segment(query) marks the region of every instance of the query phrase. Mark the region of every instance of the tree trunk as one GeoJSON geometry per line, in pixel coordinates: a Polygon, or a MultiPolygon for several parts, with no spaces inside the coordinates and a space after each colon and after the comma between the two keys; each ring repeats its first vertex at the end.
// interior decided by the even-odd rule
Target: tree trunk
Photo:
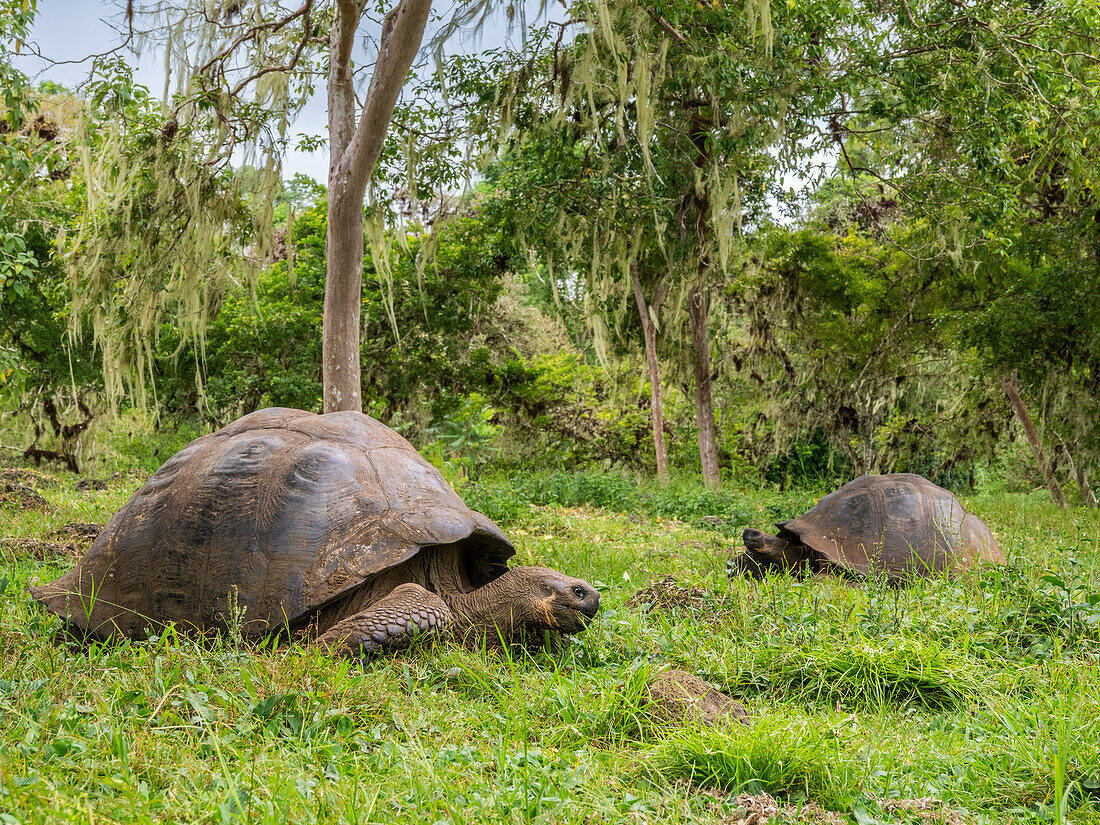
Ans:
{"type": "Polygon", "coordinates": [[[1082,465],[1075,466],[1075,474],[1081,496],[1084,503],[1089,509],[1097,509],[1098,505],[1098,499],[1088,480],[1086,471],[1082,465]]]}
{"type": "Polygon", "coordinates": [[[1023,427],[1027,438],[1035,455],[1046,485],[1050,491],[1053,499],[1058,506],[1064,508],[1066,504],[1064,497],[1043,450],[1042,445],[1030,416],[1019,393],[1017,372],[1014,370],[1002,379],[1002,383],[1010,404],[1023,427]]]}
{"type": "MultiPolygon", "coordinates": [[[[1096,509],[1098,504],[1097,498],[1088,479],[1084,466],[1076,463],[1067,443],[1060,433],[1052,430],[1060,443],[1070,470],[1073,474],[1077,483],[1083,504],[1090,509],[1096,509]]],[[[1075,441],[1075,449],[1077,445],[1075,441]]]]}
{"type": "Polygon", "coordinates": [[[698,436],[702,473],[706,487],[717,488],[720,483],[714,416],[712,406],[710,348],[707,321],[709,306],[708,288],[704,286],[693,288],[688,297],[688,306],[693,354],[693,368],[698,436]]]}
{"type": "Polygon", "coordinates": [[[329,210],[326,243],[326,280],[322,337],[323,411],[362,410],[359,353],[363,247],[363,201],[369,179],[378,160],[399,94],[422,39],[432,0],[402,0],[385,16],[376,63],[358,121],[351,58],[356,29],[366,4],[358,0],[338,0],[332,29],[328,87],[330,165],[328,183],[329,210]]]}
{"type": "Polygon", "coordinates": [[[635,263],[630,265],[631,279],[643,330],[645,355],[647,360],[649,377],[651,388],[651,421],[656,459],[657,478],[663,482],[668,479],[666,449],[664,437],[660,371],[656,347],[656,330],[645,299],[635,263]]]}
{"type": "Polygon", "coordinates": [[[327,269],[323,316],[322,351],[324,412],[349,410],[361,411],[360,331],[363,253],[363,219],[361,198],[341,197],[330,183],[330,190],[326,246],[327,269]]]}
{"type": "Polygon", "coordinates": [[[1074,462],[1067,445],[1063,442],[1062,447],[1068,462],[1077,482],[1082,501],[1085,506],[1090,509],[1096,509],[1098,504],[1096,495],[1092,488],[1083,465],[1079,465],[1074,462]]]}

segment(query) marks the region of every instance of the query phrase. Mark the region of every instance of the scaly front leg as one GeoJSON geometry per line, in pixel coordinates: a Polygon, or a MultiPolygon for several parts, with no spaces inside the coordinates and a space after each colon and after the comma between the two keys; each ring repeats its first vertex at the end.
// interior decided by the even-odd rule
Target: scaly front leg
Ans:
{"type": "Polygon", "coordinates": [[[453,614],[444,601],[436,594],[416,584],[407,583],[398,586],[385,597],[366,610],[342,620],[318,637],[317,641],[329,654],[359,658],[372,654],[391,652],[405,648],[415,639],[438,636],[447,629],[453,619],[453,614]]]}

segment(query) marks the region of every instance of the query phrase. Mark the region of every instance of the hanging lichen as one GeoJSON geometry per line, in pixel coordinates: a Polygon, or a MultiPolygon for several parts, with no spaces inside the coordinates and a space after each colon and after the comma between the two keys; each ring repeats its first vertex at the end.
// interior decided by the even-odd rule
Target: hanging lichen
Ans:
{"type": "Polygon", "coordinates": [[[387,230],[386,215],[381,208],[375,206],[366,212],[364,219],[364,232],[367,244],[379,283],[385,309],[395,339],[400,347],[401,338],[395,314],[393,290],[394,284],[391,254],[392,248],[387,230]]]}
{"type": "Polygon", "coordinates": [[[106,395],[112,405],[127,394],[145,406],[153,383],[153,362],[162,323],[170,319],[180,336],[177,354],[189,343],[196,354],[196,382],[201,397],[205,330],[229,284],[251,285],[256,265],[271,251],[274,201],[280,190],[280,160],[291,120],[306,98],[317,22],[310,5],[281,19],[263,3],[202,2],[158,8],[136,28],[141,45],[162,44],[165,54],[164,99],[156,101],[130,78],[130,71],[119,59],[97,62],[86,107],[73,141],[82,161],[85,207],[76,225],[59,234],[58,245],[68,266],[73,293],[70,334],[79,338],[89,326],[102,358],[106,395]]]}
{"type": "Polygon", "coordinates": [[[747,0],[744,10],[683,7],[678,20],[686,35],[654,8],[621,0],[591,0],[570,10],[582,24],[570,43],[557,28],[532,35],[523,54],[497,56],[474,71],[466,60],[448,84],[448,94],[492,101],[471,106],[469,142],[488,149],[485,134],[493,135],[491,162],[545,167],[532,174],[547,181],[513,202],[517,240],[536,247],[557,289],[558,273],[582,272],[586,282],[585,299],[597,359],[606,364],[613,341],[628,334],[636,309],[627,273],[630,263],[645,255],[671,286],[657,319],[667,341],[677,342],[683,334],[682,307],[699,278],[719,283],[726,277],[744,211],[742,178],[763,171],[768,147],[783,139],[784,114],[778,104],[759,105],[760,89],[780,98],[764,76],[773,65],[771,12],[767,0],[747,0]],[[568,191],[546,191],[554,174],[568,191]],[[729,70],[731,51],[745,64],[743,69],[729,70]]]}

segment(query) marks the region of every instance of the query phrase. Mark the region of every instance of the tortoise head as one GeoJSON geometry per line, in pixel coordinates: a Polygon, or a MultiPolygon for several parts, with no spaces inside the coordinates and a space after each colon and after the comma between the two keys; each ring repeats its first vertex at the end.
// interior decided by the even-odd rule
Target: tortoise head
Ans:
{"type": "Polygon", "coordinates": [[[594,619],[598,611],[600,597],[598,591],[585,580],[568,576],[552,569],[537,567],[518,568],[524,572],[523,575],[530,577],[536,589],[534,608],[535,625],[544,625],[563,634],[573,634],[581,631],[594,619]]]}
{"type": "Polygon", "coordinates": [[[586,581],[544,567],[515,567],[493,581],[461,597],[453,598],[451,607],[471,629],[482,629],[489,637],[498,632],[507,637],[541,636],[547,629],[568,635],[582,631],[598,613],[599,592],[586,581]]]}
{"type": "Polygon", "coordinates": [[[727,569],[729,575],[742,575],[754,578],[761,578],[771,572],[789,571],[794,572],[800,571],[806,560],[805,546],[752,528],[745,528],[742,537],[746,548],[744,552],[728,560],[727,569]]]}

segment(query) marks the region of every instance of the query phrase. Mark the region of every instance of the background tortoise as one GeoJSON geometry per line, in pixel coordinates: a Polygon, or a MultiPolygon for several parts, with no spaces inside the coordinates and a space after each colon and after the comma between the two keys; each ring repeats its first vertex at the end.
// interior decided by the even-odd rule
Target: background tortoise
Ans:
{"type": "Polygon", "coordinates": [[[334,652],[354,655],[405,646],[414,633],[452,632],[462,637],[544,638],[546,629],[574,634],[596,615],[600,595],[587,582],[541,567],[506,568],[515,548],[491,520],[467,508],[442,477],[403,437],[367,415],[348,411],[324,415],[278,408],[258,411],[194,441],[165,463],[110,521],[76,568],[52,583],[30,589],[35,599],[84,632],[100,638],[118,634],[139,639],[150,628],[173,622],[181,628],[222,629],[233,619],[232,591],[247,636],[315,627],[319,642],[334,652]]]}
{"type": "Polygon", "coordinates": [[[1005,558],[985,521],[967,511],[953,494],[916,474],[863,475],[821,499],[810,511],[791,521],[778,523],[779,532],[776,537],[751,528],[742,533],[747,551],[729,560],[727,572],[760,576],[771,570],[794,569],[825,570],[837,568],[860,575],[882,575],[894,579],[958,572],[979,561],[1005,564],[1005,558]]]}

